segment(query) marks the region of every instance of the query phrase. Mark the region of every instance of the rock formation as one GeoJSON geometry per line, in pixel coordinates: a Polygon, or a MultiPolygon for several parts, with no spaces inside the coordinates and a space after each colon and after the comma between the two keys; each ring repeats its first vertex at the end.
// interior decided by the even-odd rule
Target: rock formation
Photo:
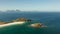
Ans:
{"type": "Polygon", "coordinates": [[[48,27],[40,23],[35,23],[28,26],[31,26],[29,27],[38,28],[43,28],[48,27]]]}
{"type": "Polygon", "coordinates": [[[5,22],[0,21],[0,25],[4,24],[8,24],[5,22]]]}
{"type": "Polygon", "coordinates": [[[10,21],[13,22],[31,22],[33,20],[29,19],[23,18],[19,18],[15,20],[10,21]]]}

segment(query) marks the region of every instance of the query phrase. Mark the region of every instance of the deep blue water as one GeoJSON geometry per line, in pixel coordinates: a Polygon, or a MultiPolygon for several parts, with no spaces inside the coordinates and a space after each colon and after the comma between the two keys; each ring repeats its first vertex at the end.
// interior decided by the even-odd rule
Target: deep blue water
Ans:
{"type": "Polygon", "coordinates": [[[1,28],[0,29],[0,34],[60,34],[60,12],[0,12],[0,20],[3,21],[8,22],[12,20],[14,20],[18,18],[23,18],[31,19],[35,22],[30,22],[33,23],[37,22],[35,23],[40,22],[48,26],[48,28],[43,28],[37,29],[29,27],[25,27],[29,24],[17,25],[12,26],[1,28]]]}

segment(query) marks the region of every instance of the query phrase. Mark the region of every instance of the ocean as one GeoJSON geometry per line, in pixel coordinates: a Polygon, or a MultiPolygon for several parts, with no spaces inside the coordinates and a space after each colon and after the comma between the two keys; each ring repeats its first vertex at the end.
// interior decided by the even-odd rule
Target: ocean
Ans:
{"type": "Polygon", "coordinates": [[[1,28],[0,29],[0,34],[60,34],[60,12],[0,12],[0,21],[9,22],[18,18],[22,18],[31,19],[34,21],[30,23],[38,23],[38,22],[42,23],[47,26],[49,27],[46,28],[38,28],[38,29],[30,27],[25,27],[30,24],[17,25],[14,25],[1,28]]]}

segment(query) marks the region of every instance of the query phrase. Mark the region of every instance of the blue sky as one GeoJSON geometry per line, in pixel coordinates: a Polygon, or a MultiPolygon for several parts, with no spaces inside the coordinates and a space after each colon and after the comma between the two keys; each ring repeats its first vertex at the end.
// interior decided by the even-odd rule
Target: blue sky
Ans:
{"type": "Polygon", "coordinates": [[[13,10],[18,9],[24,11],[60,11],[60,0],[0,0],[0,10],[13,10]]]}

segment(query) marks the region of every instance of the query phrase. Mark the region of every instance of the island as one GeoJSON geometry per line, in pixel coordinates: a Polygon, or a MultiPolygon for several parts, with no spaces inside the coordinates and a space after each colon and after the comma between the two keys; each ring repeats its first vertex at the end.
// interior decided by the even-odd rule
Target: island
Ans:
{"type": "MultiPolygon", "coordinates": [[[[6,26],[19,24],[28,23],[30,23],[34,20],[23,18],[18,18],[18,19],[10,21],[11,22],[6,22],[0,21],[0,27],[1,27],[4,26],[2,27],[6,26]]],[[[32,23],[34,24],[27,25],[27,26],[35,28],[44,28],[48,27],[40,23],[32,23]]]]}
{"type": "Polygon", "coordinates": [[[10,21],[13,22],[31,22],[33,20],[29,19],[23,18],[19,18],[15,20],[10,21]]]}
{"type": "Polygon", "coordinates": [[[29,27],[38,28],[44,28],[48,27],[40,23],[35,23],[33,24],[28,25],[29,27]]]}

